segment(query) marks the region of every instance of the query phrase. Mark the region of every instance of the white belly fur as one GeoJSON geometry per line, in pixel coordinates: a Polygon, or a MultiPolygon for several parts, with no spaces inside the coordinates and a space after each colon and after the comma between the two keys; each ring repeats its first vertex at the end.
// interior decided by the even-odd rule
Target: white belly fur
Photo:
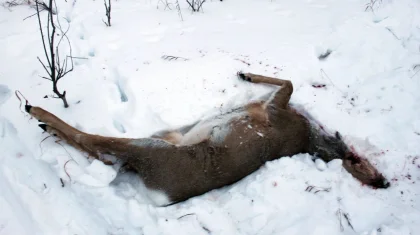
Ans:
{"type": "Polygon", "coordinates": [[[180,145],[187,145],[196,144],[201,142],[205,140],[209,140],[215,143],[220,143],[224,141],[224,139],[230,130],[230,124],[233,120],[238,118],[245,114],[245,112],[233,112],[224,115],[204,120],[200,122],[192,128],[189,132],[185,133],[181,140],[180,145]]]}
{"type": "Polygon", "coordinates": [[[154,205],[159,206],[165,206],[171,204],[171,202],[168,197],[164,192],[156,190],[148,189],[148,187],[146,192],[148,197],[148,198],[152,201],[154,205]]]}
{"type": "Polygon", "coordinates": [[[168,205],[172,203],[169,198],[167,194],[168,193],[163,192],[165,191],[152,189],[146,186],[143,180],[140,176],[137,175],[138,179],[138,180],[134,186],[141,197],[142,201],[148,203],[148,204],[152,204],[159,207],[168,205]]]}

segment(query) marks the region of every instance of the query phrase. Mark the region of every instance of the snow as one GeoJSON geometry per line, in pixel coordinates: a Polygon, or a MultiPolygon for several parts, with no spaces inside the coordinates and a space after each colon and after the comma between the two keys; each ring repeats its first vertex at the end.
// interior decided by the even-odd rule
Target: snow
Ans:
{"type": "Polygon", "coordinates": [[[184,1],[180,1],[184,21],[180,19],[176,10],[163,9],[162,1],[125,0],[113,1],[112,27],[105,27],[102,21],[105,17],[102,1],[58,1],[58,11],[63,25],[70,24],[69,36],[75,56],[86,59],[75,59],[75,70],[59,81],[59,89],[66,90],[70,107],[64,110],[60,100],[43,97],[52,94],[50,82],[40,77],[46,75],[36,57],[43,55],[36,17],[25,19],[35,11],[26,5],[9,8],[0,7],[0,176],[0,235],[52,234],[68,235],[195,234],[334,234],[399,235],[420,234],[420,205],[419,201],[420,157],[420,71],[420,18],[420,2],[416,0],[384,1],[365,11],[368,0],[259,0],[241,0],[209,1],[204,4],[204,12],[191,14],[184,1]],[[34,105],[43,107],[77,128],[90,133],[121,137],[146,137],[162,129],[179,127],[266,95],[276,88],[239,81],[235,75],[239,70],[292,80],[295,87],[291,102],[300,105],[328,129],[340,131],[346,141],[367,158],[391,181],[391,188],[376,190],[361,185],[344,170],[339,160],[325,163],[303,154],[268,162],[259,170],[237,183],[168,207],[157,207],[150,201],[140,180],[132,173],[117,173],[115,168],[87,158],[84,154],[48,137],[36,126],[37,122],[24,113],[13,93],[18,90],[34,105]],[[162,60],[165,55],[183,57],[177,60],[162,60]],[[329,50],[331,54],[321,61],[317,57],[329,50]],[[350,218],[353,229],[347,224],[344,214],[350,218]]]}

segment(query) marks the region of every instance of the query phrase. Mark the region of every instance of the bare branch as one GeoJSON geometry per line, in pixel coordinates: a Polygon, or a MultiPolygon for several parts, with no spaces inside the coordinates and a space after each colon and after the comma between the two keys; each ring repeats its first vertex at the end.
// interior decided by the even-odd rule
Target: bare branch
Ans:
{"type": "MultiPolygon", "coordinates": [[[[43,45],[45,55],[47,59],[49,67],[51,68],[52,67],[50,61],[47,51],[45,41],[45,39],[42,28],[42,24],[40,16],[39,6],[37,5],[39,5],[38,0],[35,1],[36,5],[36,6],[38,21],[40,29],[41,37],[43,45]]],[[[49,75],[51,76],[50,73],[49,75]]],[[[39,57],[38,58],[39,60],[39,57]]],[[[45,66],[44,67],[45,69],[45,66]]]]}
{"type": "Polygon", "coordinates": [[[107,4],[106,0],[104,0],[104,4],[106,12],[107,22],[106,22],[103,20],[102,20],[107,27],[110,27],[111,25],[111,0],[108,0],[108,4],[107,4]]]}
{"type": "Polygon", "coordinates": [[[57,25],[55,24],[54,17],[56,14],[53,10],[53,4],[57,10],[57,5],[55,0],[49,0],[49,4],[41,3],[37,0],[35,2],[37,11],[38,21],[41,33],[42,40],[44,51],[48,64],[48,66],[45,65],[39,57],[38,58],[44,69],[47,73],[48,77],[44,76],[40,76],[44,79],[52,81],[53,91],[57,96],[57,97],[63,101],[65,108],[69,107],[66,98],[66,92],[61,93],[58,89],[58,81],[63,77],[73,70],[73,64],[72,49],[70,41],[67,35],[71,25],[64,31],[61,25],[59,16],[56,17],[57,25]],[[48,11],[47,20],[47,41],[45,38],[44,33],[42,29],[42,25],[40,13],[40,6],[45,6],[42,8],[48,11]],[[69,47],[70,55],[66,55],[63,61],[60,55],[60,49],[63,39],[67,40],[69,47]],[[57,28],[61,35],[57,43],[56,36],[60,36],[57,33],[57,28]],[[72,68],[68,69],[68,63],[71,63],[71,67],[72,68]],[[47,46],[46,40],[49,44],[47,46]]]}
{"type": "Polygon", "coordinates": [[[102,19],[102,21],[105,25],[109,27],[108,23],[106,22],[102,19]]]}
{"type": "MultiPolygon", "coordinates": [[[[24,18],[23,21],[25,21],[25,20],[30,18],[38,14],[39,13],[35,13],[29,16],[24,18]]],[[[44,11],[42,10],[42,8],[40,12],[44,11]]]]}
{"type": "Polygon", "coordinates": [[[39,57],[37,57],[37,58],[47,73],[51,78],[51,75],[49,71],[39,57]]]}
{"type": "Polygon", "coordinates": [[[201,11],[199,10],[203,7],[201,6],[207,1],[205,0],[201,0],[201,2],[199,2],[199,5],[197,11],[201,11]]]}
{"type": "Polygon", "coordinates": [[[176,0],[175,4],[176,6],[177,12],[178,10],[178,14],[180,17],[182,22],[183,20],[183,18],[179,2],[179,0],[176,0]]]}
{"type": "Polygon", "coordinates": [[[80,59],[87,60],[90,58],[84,57],[79,57],[71,56],[67,56],[70,57],[73,59],[80,59]]]}
{"type": "Polygon", "coordinates": [[[56,59],[55,61],[56,65],[55,66],[57,71],[59,71],[61,68],[60,60],[60,56],[58,48],[58,44],[55,48],[55,55],[56,59]]]}
{"type": "Polygon", "coordinates": [[[185,1],[189,4],[189,5],[193,12],[196,11],[194,5],[194,4],[194,0],[193,1],[193,2],[191,2],[188,0],[185,1]]]}
{"type": "Polygon", "coordinates": [[[7,1],[3,4],[1,4],[5,7],[9,7],[8,8],[14,7],[20,5],[20,3],[19,3],[15,0],[11,0],[13,1],[7,1]]]}
{"type": "Polygon", "coordinates": [[[366,4],[365,12],[366,11],[369,9],[373,12],[374,12],[374,7],[375,7],[381,4],[382,2],[382,0],[370,0],[370,2],[366,4]]]}
{"type": "Polygon", "coordinates": [[[186,0],[186,1],[190,7],[193,12],[199,12],[203,5],[206,1],[207,0],[191,0],[191,2],[188,0],[186,0]]]}
{"type": "Polygon", "coordinates": [[[52,81],[51,78],[46,77],[44,76],[40,76],[40,77],[45,79],[48,80],[52,81]]]}
{"type": "Polygon", "coordinates": [[[164,6],[164,10],[168,9],[171,10],[173,9],[169,6],[173,4],[171,3],[169,3],[168,0],[159,0],[157,4],[157,8],[159,8],[159,4],[161,4],[161,2],[164,6]]]}
{"type": "Polygon", "coordinates": [[[354,232],[355,231],[350,219],[349,214],[347,213],[345,213],[343,214],[345,219],[346,219],[347,223],[351,228],[354,232]]]}

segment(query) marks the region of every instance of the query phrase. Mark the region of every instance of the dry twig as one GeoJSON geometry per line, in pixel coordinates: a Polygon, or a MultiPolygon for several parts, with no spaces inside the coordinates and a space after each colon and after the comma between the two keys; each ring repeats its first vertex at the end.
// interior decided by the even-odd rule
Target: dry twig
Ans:
{"type": "Polygon", "coordinates": [[[171,61],[173,60],[177,60],[188,61],[188,59],[186,58],[175,56],[165,55],[164,54],[161,58],[165,60],[171,61]]]}

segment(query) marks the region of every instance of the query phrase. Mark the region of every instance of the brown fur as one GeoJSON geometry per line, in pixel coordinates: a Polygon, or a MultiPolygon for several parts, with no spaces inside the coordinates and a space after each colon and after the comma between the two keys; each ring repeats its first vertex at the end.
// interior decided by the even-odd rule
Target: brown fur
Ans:
{"type": "Polygon", "coordinates": [[[144,182],[147,188],[164,192],[173,204],[221,187],[234,183],[255,171],[266,162],[277,158],[303,153],[315,154],[327,161],[334,159],[343,159],[345,169],[362,182],[379,187],[388,187],[382,175],[366,160],[361,160],[349,151],[339,135],[331,136],[323,134],[309,123],[307,119],[289,107],[288,103],[293,92],[293,87],[291,81],[265,77],[260,75],[240,73],[239,77],[244,80],[255,83],[261,83],[282,86],[269,100],[251,103],[232,112],[203,121],[175,130],[162,131],[148,138],[135,139],[106,137],[84,133],[70,126],[52,114],[38,107],[26,106],[27,111],[34,117],[44,123],[40,125],[43,129],[61,139],[65,140],[68,144],[97,158],[104,154],[110,154],[124,161],[137,172],[144,182]]]}

